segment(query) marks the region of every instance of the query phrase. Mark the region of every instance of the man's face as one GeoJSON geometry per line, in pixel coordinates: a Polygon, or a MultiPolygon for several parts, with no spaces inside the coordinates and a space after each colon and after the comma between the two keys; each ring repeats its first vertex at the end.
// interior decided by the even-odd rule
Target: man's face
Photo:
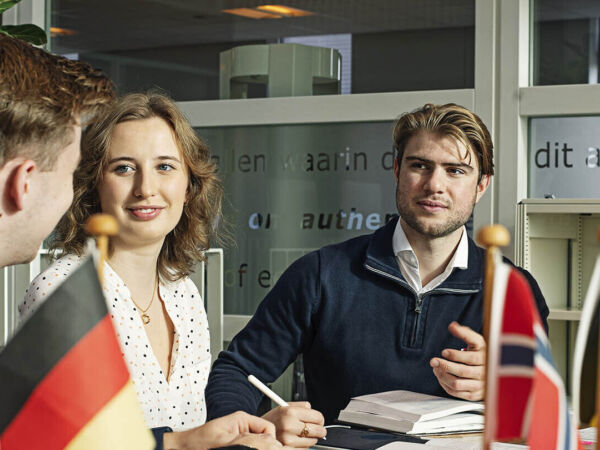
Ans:
{"type": "Polygon", "coordinates": [[[478,183],[479,168],[477,158],[472,149],[468,149],[459,141],[451,137],[423,131],[412,137],[407,143],[400,166],[395,161],[394,170],[397,185],[396,194],[397,209],[404,224],[424,238],[441,238],[451,234],[463,226],[471,215],[474,207],[489,185],[489,177],[484,175],[478,183]]]}
{"type": "Polygon", "coordinates": [[[23,255],[23,263],[32,260],[35,256],[42,242],[50,233],[71,204],[73,197],[73,174],[80,160],[81,126],[77,125],[73,127],[72,140],[61,152],[52,170],[42,172],[38,167],[33,171],[29,185],[28,199],[26,199],[27,216],[30,220],[24,225],[28,230],[28,237],[24,240],[23,255]]]}

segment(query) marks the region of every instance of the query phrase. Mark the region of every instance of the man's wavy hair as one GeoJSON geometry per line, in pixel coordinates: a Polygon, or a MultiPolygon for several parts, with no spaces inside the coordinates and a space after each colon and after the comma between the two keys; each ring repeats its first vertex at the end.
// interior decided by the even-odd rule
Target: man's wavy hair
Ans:
{"type": "Polygon", "coordinates": [[[74,175],[74,198],[71,206],[56,228],[51,248],[79,255],[83,253],[87,236],[82,227],[90,216],[101,211],[98,189],[102,181],[104,171],[108,163],[111,138],[116,125],[120,123],[157,117],[163,119],[171,128],[189,175],[187,202],[184,206],[180,221],[166,237],[158,259],[158,272],[163,279],[175,281],[191,273],[194,265],[205,258],[203,251],[209,248],[211,238],[217,238],[217,222],[220,218],[223,190],[221,182],[216,174],[216,165],[211,161],[209,149],[196,134],[172,100],[164,95],[156,93],[130,94],[121,98],[84,133],[82,140],[82,160],[74,175]]]}
{"type": "Polygon", "coordinates": [[[60,153],[75,138],[71,128],[80,120],[83,125],[97,113],[111,103],[115,95],[112,82],[100,72],[85,63],[71,60],[48,53],[25,42],[0,33],[0,167],[10,160],[20,156],[34,160],[42,171],[53,170],[60,153]]]}
{"type": "MultiPolygon", "coordinates": [[[[479,117],[464,107],[451,103],[443,105],[437,105],[429,103],[412,112],[403,114],[396,122],[393,133],[394,146],[397,152],[397,162],[400,167],[405,148],[410,138],[422,131],[432,132],[444,136],[450,136],[463,143],[467,149],[472,149],[478,160],[479,182],[483,174],[490,176],[494,174],[493,154],[493,143],[488,129],[479,117]]],[[[468,154],[463,156],[468,158],[468,154]]]]}

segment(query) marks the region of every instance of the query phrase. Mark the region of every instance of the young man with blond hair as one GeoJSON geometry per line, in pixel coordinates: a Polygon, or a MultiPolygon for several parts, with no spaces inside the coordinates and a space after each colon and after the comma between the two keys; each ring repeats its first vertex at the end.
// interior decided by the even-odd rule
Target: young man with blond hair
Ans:
{"type": "Polygon", "coordinates": [[[0,195],[2,199],[0,206],[0,267],[32,261],[43,240],[51,231],[70,204],[72,197],[72,175],[79,161],[81,128],[92,116],[114,98],[113,84],[103,75],[86,64],[55,56],[19,40],[0,34],[0,195]]]}
{"type": "MultiPolygon", "coordinates": [[[[333,422],[352,397],[378,392],[401,389],[437,395],[447,395],[470,400],[482,400],[485,356],[485,344],[482,334],[482,309],[483,251],[467,235],[465,224],[488,187],[493,173],[493,147],[489,132],[479,117],[465,108],[454,104],[426,106],[402,115],[396,123],[393,135],[397,156],[394,163],[395,195],[399,218],[391,221],[374,233],[322,248],[303,257],[290,266],[261,304],[253,318],[215,362],[206,389],[208,417],[213,418],[238,409],[254,413],[261,396],[244,378],[251,373],[264,382],[274,381],[299,354],[303,355],[308,398],[313,409],[307,403],[272,410],[264,416],[276,424],[278,436],[284,444],[303,446],[323,434],[323,422],[333,422]]],[[[536,282],[527,272],[523,271],[531,284],[544,325],[548,314],[548,308],[536,282]]]]}

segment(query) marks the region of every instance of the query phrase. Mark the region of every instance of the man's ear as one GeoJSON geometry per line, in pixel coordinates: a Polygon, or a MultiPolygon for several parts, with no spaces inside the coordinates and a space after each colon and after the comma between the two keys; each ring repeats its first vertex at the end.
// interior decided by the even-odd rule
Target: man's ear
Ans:
{"type": "Polygon", "coordinates": [[[23,210],[24,208],[26,196],[30,190],[31,176],[36,168],[35,162],[31,160],[25,160],[14,167],[8,182],[8,191],[10,199],[13,201],[14,205],[17,210],[23,210]]]}
{"type": "Polygon", "coordinates": [[[491,179],[490,175],[482,175],[481,179],[478,183],[477,187],[476,202],[477,203],[483,195],[489,186],[491,179]]]}
{"type": "Polygon", "coordinates": [[[393,171],[394,173],[394,178],[396,182],[397,183],[398,183],[399,177],[399,172],[400,168],[398,164],[398,159],[396,156],[394,159],[393,171]]]}

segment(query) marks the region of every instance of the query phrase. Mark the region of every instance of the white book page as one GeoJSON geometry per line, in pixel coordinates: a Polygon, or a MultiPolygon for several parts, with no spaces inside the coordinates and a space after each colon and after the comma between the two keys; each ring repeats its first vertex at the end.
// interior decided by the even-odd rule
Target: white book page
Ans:
{"type": "MultiPolygon", "coordinates": [[[[423,444],[415,444],[411,442],[392,442],[381,447],[377,450],[402,450],[407,449],[436,450],[447,450],[451,449],[460,450],[480,450],[484,447],[481,443],[481,437],[479,437],[477,442],[467,441],[467,438],[449,439],[433,439],[425,444],[426,449],[423,448],[423,444]]],[[[492,450],[523,450],[529,448],[525,445],[507,444],[500,442],[492,442],[492,450]]]]}
{"type": "MultiPolygon", "coordinates": [[[[378,448],[378,450],[402,450],[406,449],[421,450],[425,450],[423,444],[404,442],[393,442],[378,448]]],[[[432,448],[440,448],[438,447],[430,447],[426,450],[430,450],[432,448]]]]}
{"type": "Polygon", "coordinates": [[[418,422],[446,416],[458,412],[470,410],[483,410],[483,405],[480,403],[434,396],[401,390],[356,397],[355,399],[383,406],[407,413],[414,421],[418,422]]]}
{"type": "MultiPolygon", "coordinates": [[[[425,445],[429,448],[439,449],[472,450],[481,450],[483,447],[483,438],[480,434],[479,436],[467,436],[460,438],[440,438],[430,439],[425,445]]],[[[491,446],[491,450],[514,450],[519,449],[521,450],[528,449],[528,446],[524,445],[504,443],[497,442],[493,442],[491,446]]]]}
{"type": "Polygon", "coordinates": [[[579,432],[580,439],[583,441],[594,442],[598,441],[597,440],[597,429],[594,427],[590,427],[588,428],[580,429],[579,432]]]}

